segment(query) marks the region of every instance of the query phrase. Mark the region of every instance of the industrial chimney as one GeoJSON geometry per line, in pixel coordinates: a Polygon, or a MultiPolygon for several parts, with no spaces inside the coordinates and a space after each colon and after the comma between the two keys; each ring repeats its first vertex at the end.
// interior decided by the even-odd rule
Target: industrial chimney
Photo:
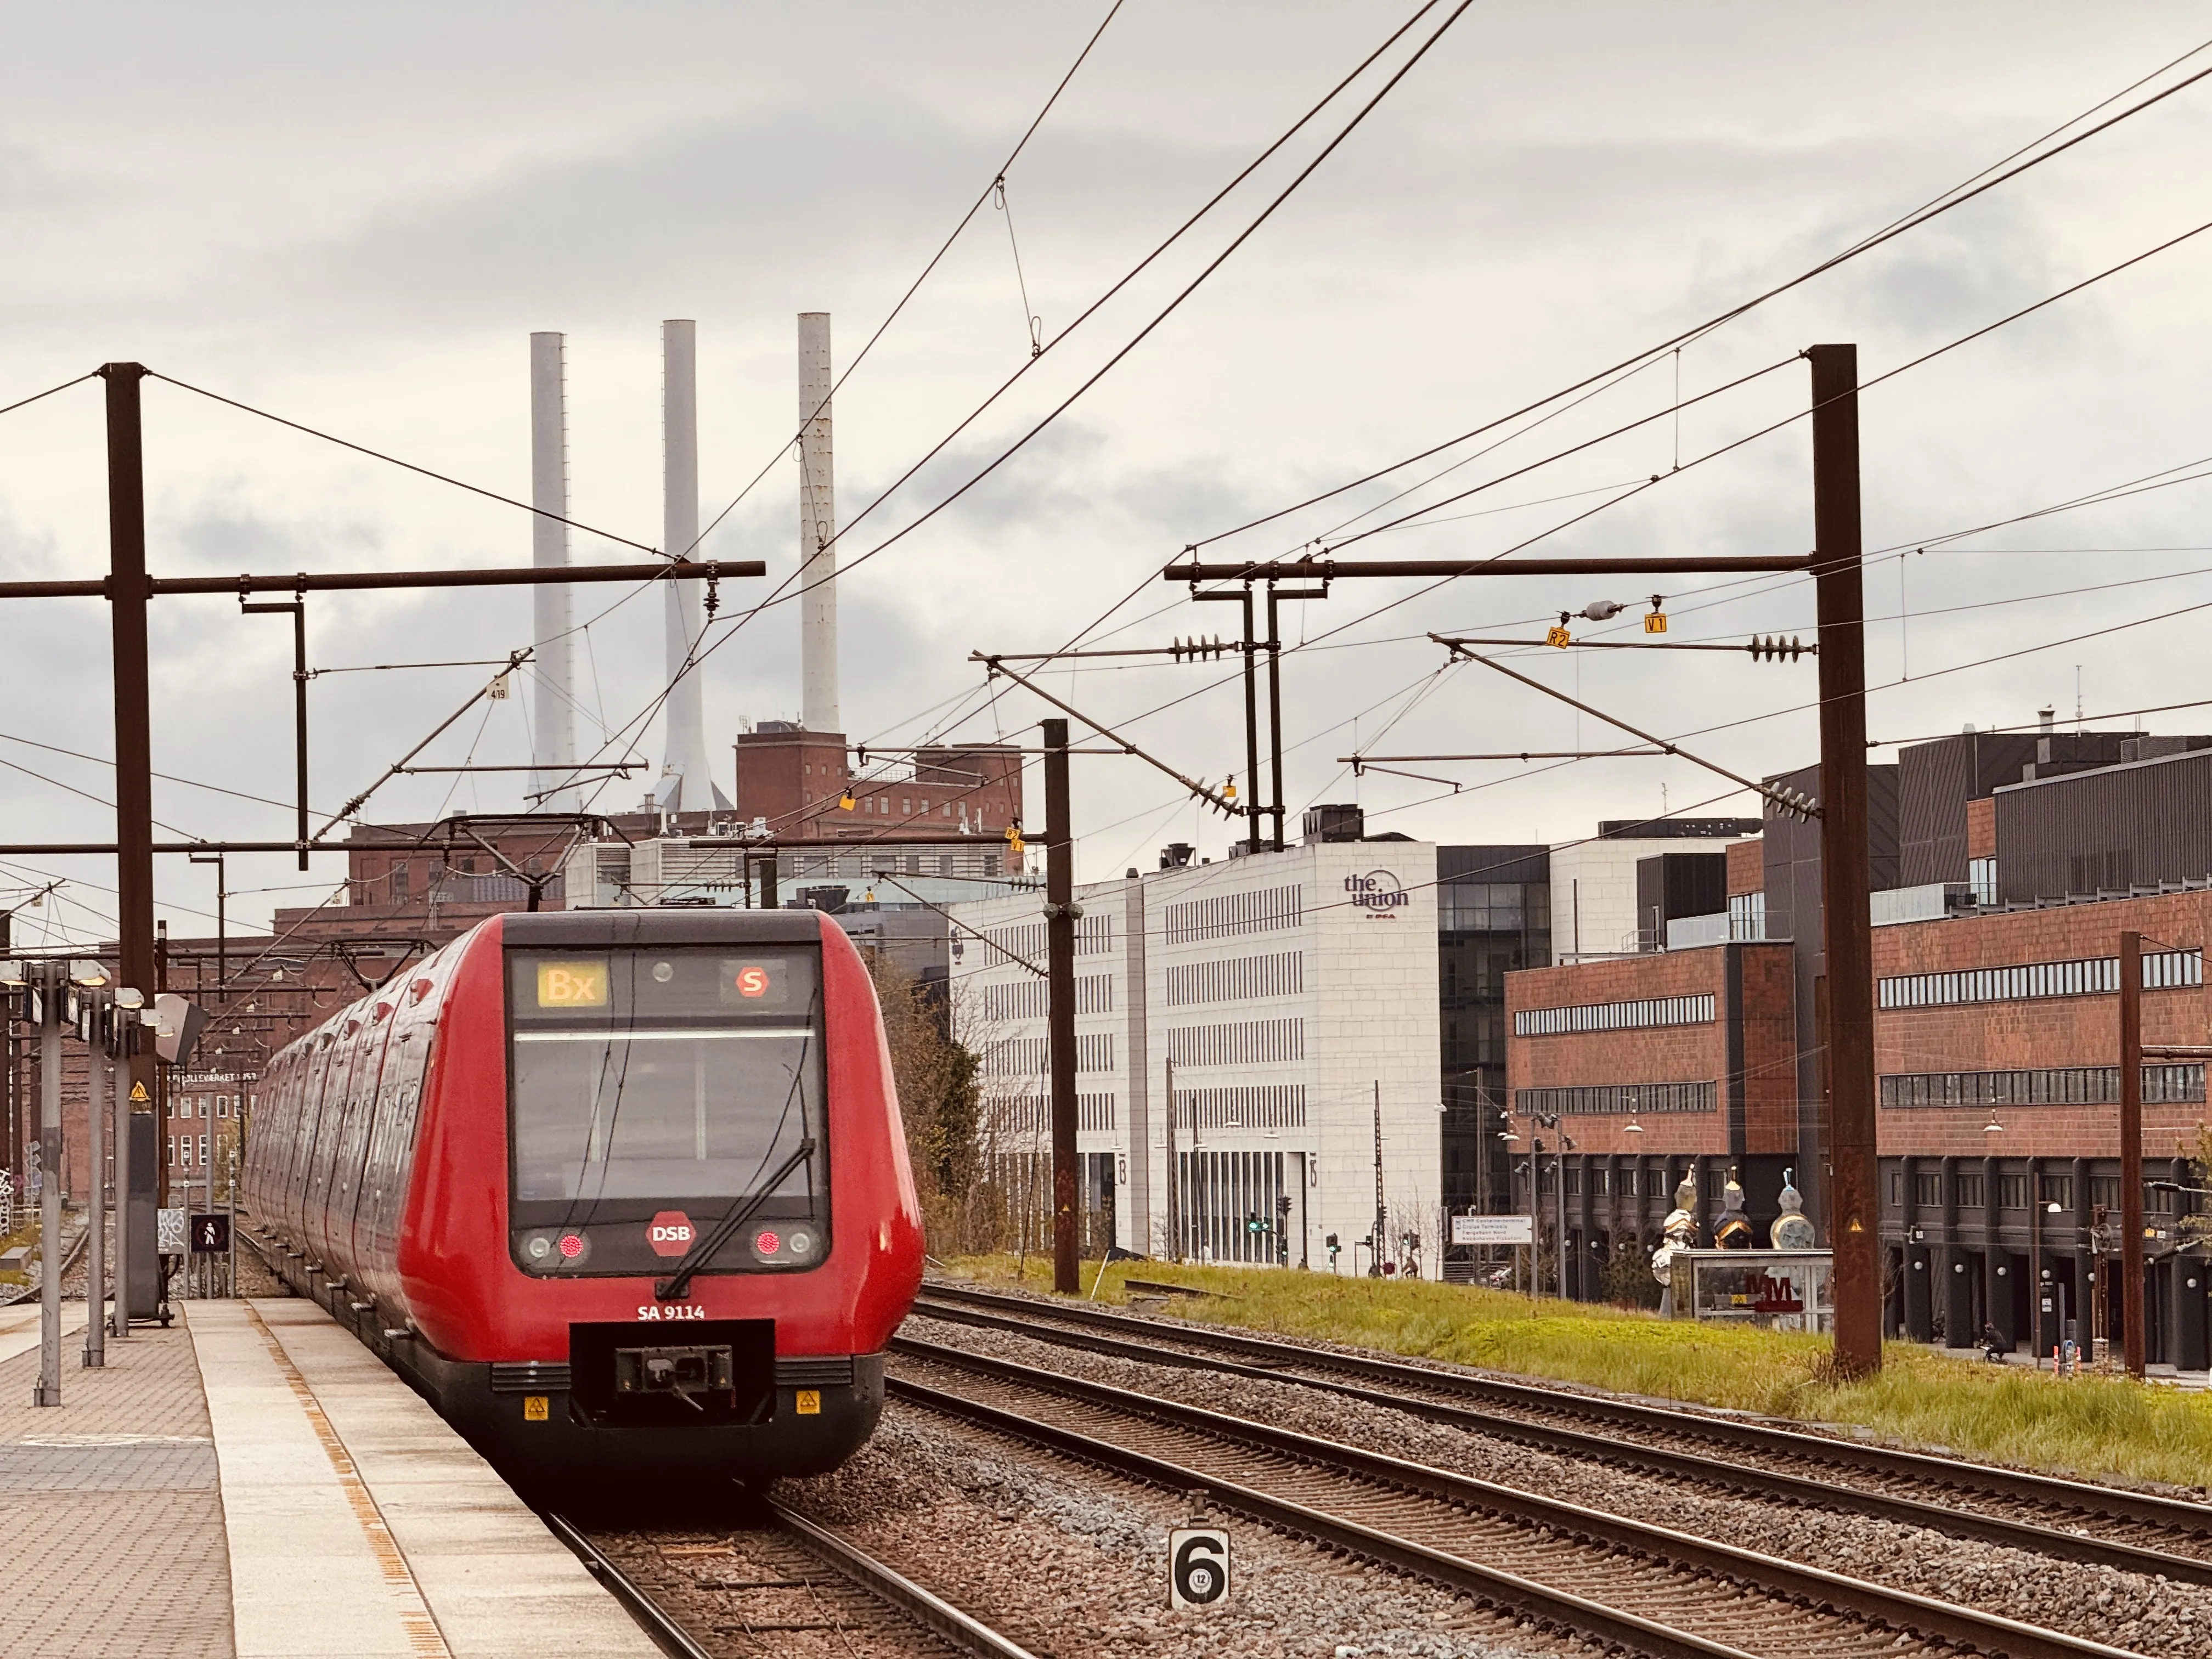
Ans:
{"type": "MultiPolygon", "coordinates": [[[[660,811],[705,811],[729,805],[713,781],[705,738],[702,673],[693,661],[704,627],[702,584],[693,580],[665,583],[665,666],[670,690],[665,704],[665,746],[662,776],[654,791],[654,804],[660,811]]],[[[672,558],[698,557],[699,520],[696,321],[672,319],[663,323],[664,376],[664,552],[672,558]]]]}
{"type": "MultiPolygon", "coordinates": [[[[578,799],[574,789],[559,787],[574,769],[575,752],[571,636],[571,589],[567,584],[546,583],[533,587],[533,664],[538,696],[533,713],[532,758],[538,769],[531,774],[529,807],[548,811],[574,811],[578,799]]],[[[565,386],[565,337],[560,332],[540,331],[531,334],[532,562],[538,568],[563,568],[569,563],[566,462],[565,386]]]]}
{"type": "Polygon", "coordinates": [[[842,733],[838,683],[836,519],[830,396],[833,382],[829,313],[804,313],[798,319],[800,452],[802,725],[810,732],[842,733]]]}

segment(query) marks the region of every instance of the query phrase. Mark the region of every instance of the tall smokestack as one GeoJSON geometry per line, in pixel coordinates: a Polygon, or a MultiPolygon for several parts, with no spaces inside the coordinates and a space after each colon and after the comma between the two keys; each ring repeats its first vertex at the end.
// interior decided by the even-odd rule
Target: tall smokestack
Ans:
{"type": "MultiPolygon", "coordinates": [[[[566,584],[546,583],[533,587],[533,662],[537,695],[533,717],[532,759],[539,769],[531,775],[532,806],[544,811],[574,811],[579,799],[574,789],[556,789],[573,770],[575,760],[571,629],[571,588],[566,584]]],[[[532,565],[542,569],[568,565],[564,335],[542,331],[531,334],[532,497],[533,507],[532,565]]]]}
{"type": "MultiPolygon", "coordinates": [[[[691,664],[704,628],[702,584],[693,580],[665,583],[665,665],[671,689],[665,705],[665,751],[659,805],[664,810],[703,811],[728,803],[712,781],[704,733],[702,672],[691,664]]],[[[687,319],[664,321],[664,550],[672,557],[696,558],[699,526],[696,349],[696,323],[687,319]]]]}
{"type": "Polygon", "coordinates": [[[833,382],[829,313],[805,313],[798,317],[801,478],[800,482],[803,725],[809,731],[842,733],[837,657],[836,555],[831,542],[836,533],[830,395],[833,382]]]}

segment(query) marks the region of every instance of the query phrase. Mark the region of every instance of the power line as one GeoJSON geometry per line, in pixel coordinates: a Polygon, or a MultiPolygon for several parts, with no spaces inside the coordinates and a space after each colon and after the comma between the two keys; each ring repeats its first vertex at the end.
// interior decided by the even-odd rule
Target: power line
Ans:
{"type": "Polygon", "coordinates": [[[394,456],[150,369],[145,371],[148,379],[160,380],[239,410],[473,494],[507,505],[592,535],[660,557],[670,557],[660,549],[615,534],[394,456]]]}
{"type": "Polygon", "coordinates": [[[98,378],[97,371],[93,371],[8,404],[0,407],[0,415],[3,415],[27,406],[82,382],[98,378]]]}
{"type": "Polygon", "coordinates": [[[986,186],[844,370],[834,379],[822,404],[810,411],[793,434],[702,532],[693,544],[695,548],[742,503],[803,435],[806,428],[859,368],[998,187],[1120,10],[1123,0],[1116,0],[1000,166],[990,184],[986,186]]]}
{"type": "MultiPolygon", "coordinates": [[[[2194,74],[2063,143],[1976,185],[1992,170],[1988,167],[1918,209],[1791,278],[1682,332],[1509,413],[1384,467],[1287,507],[1190,544],[1187,551],[1233,537],[1330,499],[1438,454],[1614,376],[1638,368],[1747,313],[1764,304],[2009,180],[2163,100],[2212,74],[2209,68],[2194,74]]],[[[2145,78],[2148,80],[2212,46],[2209,40],[2145,78]]],[[[2053,131],[2063,131],[2113,100],[2109,97],[2053,131]]]]}
{"type": "MultiPolygon", "coordinates": [[[[1462,0],[1438,27],[1242,232],[1107,362],[1006,449],[948,495],[836,573],[787,592],[803,574],[803,567],[785,580],[769,597],[730,617],[725,634],[704,649],[695,648],[675,678],[680,679],[761,613],[853,570],[930,521],[1008,461],[1129,354],[1248,240],[1355,130],[1467,9],[1472,0],[1462,0]]],[[[1063,339],[1270,155],[1440,1],[1427,0],[1415,14],[1259,158],[1055,339],[1063,339]]],[[[995,393],[836,535],[841,538],[947,444],[1000,394],[995,393]]],[[[621,732],[649,720],[673,691],[673,679],[621,732]]],[[[1027,363],[1006,383],[1009,386],[1027,369],[1027,363]]]]}

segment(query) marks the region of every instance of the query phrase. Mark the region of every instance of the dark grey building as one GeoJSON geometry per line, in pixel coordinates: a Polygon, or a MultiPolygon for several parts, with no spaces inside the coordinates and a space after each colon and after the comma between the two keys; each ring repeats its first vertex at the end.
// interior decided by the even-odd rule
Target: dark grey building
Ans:
{"type": "Polygon", "coordinates": [[[1437,848],[1440,1021],[1443,1099],[1442,1181],[1443,1203],[1449,1208],[1504,1211],[1513,1205],[1505,1146],[1499,1139],[1506,1095],[1505,974],[1551,963],[1549,854],[1543,845],[1443,846],[1437,848]]]}

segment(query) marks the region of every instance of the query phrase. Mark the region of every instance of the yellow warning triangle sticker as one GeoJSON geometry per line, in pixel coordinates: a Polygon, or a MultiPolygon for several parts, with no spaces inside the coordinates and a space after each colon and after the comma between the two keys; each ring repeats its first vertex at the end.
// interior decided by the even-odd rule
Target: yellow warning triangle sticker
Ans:
{"type": "Polygon", "coordinates": [[[149,1102],[150,1097],[143,1081],[134,1082],[128,1098],[134,1103],[143,1103],[149,1102]]]}

